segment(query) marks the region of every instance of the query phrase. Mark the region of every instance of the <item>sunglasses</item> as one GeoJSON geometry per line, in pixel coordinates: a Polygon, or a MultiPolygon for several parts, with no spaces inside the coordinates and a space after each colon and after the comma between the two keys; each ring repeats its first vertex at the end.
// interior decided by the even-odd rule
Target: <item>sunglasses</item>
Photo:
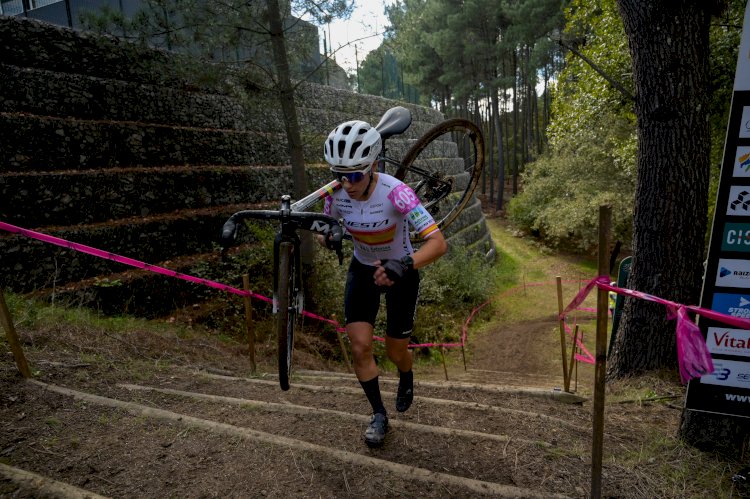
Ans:
{"type": "Polygon", "coordinates": [[[357,171],[359,172],[350,172],[346,173],[338,172],[333,172],[334,179],[342,183],[346,180],[349,184],[354,184],[361,181],[364,177],[366,172],[357,171]]]}

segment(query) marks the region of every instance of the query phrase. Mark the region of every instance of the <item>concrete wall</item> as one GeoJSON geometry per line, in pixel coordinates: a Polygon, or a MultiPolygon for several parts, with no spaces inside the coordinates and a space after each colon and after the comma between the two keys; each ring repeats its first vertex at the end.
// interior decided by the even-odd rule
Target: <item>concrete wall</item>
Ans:
{"type": "MultiPolygon", "coordinates": [[[[276,204],[282,194],[291,192],[291,173],[280,109],[260,83],[244,81],[229,73],[211,83],[186,77],[174,55],[24,19],[0,16],[0,213],[0,220],[147,262],[189,272],[196,259],[204,263],[216,258],[216,243],[222,223],[233,211],[263,204],[276,204]]],[[[404,135],[389,140],[389,151],[399,157],[419,135],[445,118],[435,110],[312,84],[300,85],[296,97],[303,134],[308,176],[313,187],[330,178],[322,158],[322,139],[337,124],[348,119],[363,119],[375,124],[386,110],[399,104],[411,109],[413,125],[404,135]]],[[[87,279],[102,283],[108,274],[125,270],[120,265],[0,231],[0,284],[18,292],[80,286],[87,279]]],[[[447,233],[452,244],[467,246],[483,253],[492,252],[492,244],[476,199],[447,233]]]]}

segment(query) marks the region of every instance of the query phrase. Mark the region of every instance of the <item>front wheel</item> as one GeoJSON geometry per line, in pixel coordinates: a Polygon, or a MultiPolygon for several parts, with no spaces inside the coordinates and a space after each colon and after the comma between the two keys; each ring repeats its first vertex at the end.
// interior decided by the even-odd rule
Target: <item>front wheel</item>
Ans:
{"type": "Polygon", "coordinates": [[[278,358],[279,382],[282,390],[288,390],[291,371],[295,323],[297,312],[296,266],[294,260],[294,253],[295,249],[293,243],[284,241],[279,244],[277,296],[275,329],[278,341],[278,358]]]}
{"type": "Polygon", "coordinates": [[[453,118],[445,121],[428,130],[406,153],[395,176],[410,185],[442,230],[448,227],[469,202],[480,178],[484,162],[484,143],[481,130],[471,121],[459,118],[453,118]]]}

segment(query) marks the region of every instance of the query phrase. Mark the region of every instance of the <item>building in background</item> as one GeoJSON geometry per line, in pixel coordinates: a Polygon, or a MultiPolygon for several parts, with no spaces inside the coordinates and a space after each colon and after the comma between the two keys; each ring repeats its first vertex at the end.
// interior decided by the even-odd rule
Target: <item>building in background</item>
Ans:
{"type": "MultiPolygon", "coordinates": [[[[0,0],[0,15],[24,17],[78,30],[84,30],[86,26],[82,19],[86,14],[107,11],[117,13],[128,19],[133,18],[143,7],[143,0],[0,0]]],[[[319,48],[319,28],[311,23],[290,15],[289,1],[281,8],[287,13],[284,23],[288,33],[296,36],[295,42],[302,55],[292,72],[298,75],[302,75],[306,80],[339,88],[349,89],[350,85],[345,71],[332,59],[326,61],[319,48]]],[[[238,62],[251,60],[258,65],[270,65],[272,59],[265,46],[249,47],[224,46],[214,51],[213,58],[218,61],[229,62],[238,62]]],[[[173,48],[164,37],[158,37],[151,45],[173,51],[173,48]]]]}

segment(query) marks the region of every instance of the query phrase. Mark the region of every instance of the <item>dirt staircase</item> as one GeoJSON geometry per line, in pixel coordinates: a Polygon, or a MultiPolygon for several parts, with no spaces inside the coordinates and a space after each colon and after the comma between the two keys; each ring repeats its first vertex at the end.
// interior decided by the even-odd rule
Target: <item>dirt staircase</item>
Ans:
{"type": "Polygon", "coordinates": [[[557,380],[549,379],[534,388],[486,383],[482,385],[441,379],[441,373],[417,375],[414,405],[403,415],[393,408],[397,379],[383,374],[381,387],[390,418],[390,430],[384,447],[370,450],[361,438],[369,419],[369,407],[354,376],[344,373],[299,370],[288,392],[281,391],[273,374],[250,376],[235,373],[176,367],[157,371],[152,375],[115,383],[83,375],[86,367],[62,366],[48,368],[45,380],[13,384],[0,412],[11,434],[0,454],[14,465],[0,467],[0,496],[42,497],[44,489],[56,497],[87,497],[91,494],[115,497],[585,497],[588,469],[581,456],[590,446],[590,409],[581,404],[585,399],[547,388],[557,380]],[[563,474],[550,461],[571,461],[563,474]]]}

